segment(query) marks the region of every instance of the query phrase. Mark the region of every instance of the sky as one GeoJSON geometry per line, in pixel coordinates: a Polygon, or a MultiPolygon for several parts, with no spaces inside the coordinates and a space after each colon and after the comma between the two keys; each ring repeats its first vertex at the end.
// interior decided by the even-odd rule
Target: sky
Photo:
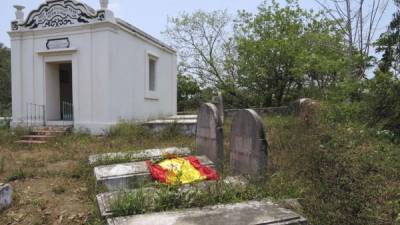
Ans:
{"type": "MultiPolygon", "coordinates": [[[[140,28],[150,34],[160,39],[165,41],[165,37],[160,33],[166,29],[168,16],[177,16],[181,12],[192,12],[200,9],[208,11],[220,9],[222,10],[227,9],[233,16],[239,10],[245,10],[251,12],[256,12],[257,6],[261,4],[264,0],[110,0],[110,9],[114,11],[115,16],[125,20],[130,23],[140,28]]],[[[42,3],[46,0],[0,0],[0,43],[4,43],[6,46],[10,46],[9,37],[7,33],[10,29],[10,22],[15,19],[15,11],[12,5],[22,5],[26,7],[25,11],[25,17],[32,10],[37,8],[42,3]]],[[[384,31],[392,18],[392,14],[395,8],[390,6],[381,23],[379,33],[384,31]]],[[[301,7],[316,10],[320,9],[319,5],[313,0],[299,0],[301,7]]],[[[96,9],[100,8],[99,0],[79,0],[85,3],[96,9]]],[[[277,0],[283,4],[285,0],[277,0]]]]}

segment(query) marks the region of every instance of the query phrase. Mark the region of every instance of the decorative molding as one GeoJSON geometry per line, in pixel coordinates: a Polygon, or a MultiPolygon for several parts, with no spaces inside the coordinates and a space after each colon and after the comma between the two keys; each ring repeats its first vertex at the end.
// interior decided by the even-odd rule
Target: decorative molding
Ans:
{"type": "Polygon", "coordinates": [[[18,22],[19,21],[12,21],[11,24],[11,30],[13,31],[17,31],[19,29],[18,22]]]}
{"type": "MultiPolygon", "coordinates": [[[[67,55],[71,55],[78,51],[76,48],[69,48],[67,49],[55,49],[43,51],[41,51],[35,52],[39,55],[45,56],[48,55],[53,55],[53,54],[57,56],[67,55]]],[[[59,60],[57,61],[61,61],[63,60],[59,60]]]]}
{"type": "MultiPolygon", "coordinates": [[[[80,24],[86,24],[98,21],[105,21],[105,14],[104,10],[96,11],[87,5],[76,1],[77,0],[51,0],[39,6],[38,10],[33,10],[28,16],[26,20],[23,24],[18,24],[18,30],[22,28],[23,29],[40,29],[61,27],[66,26],[80,24]]],[[[14,25],[13,23],[12,30],[14,30],[14,25]]]]}

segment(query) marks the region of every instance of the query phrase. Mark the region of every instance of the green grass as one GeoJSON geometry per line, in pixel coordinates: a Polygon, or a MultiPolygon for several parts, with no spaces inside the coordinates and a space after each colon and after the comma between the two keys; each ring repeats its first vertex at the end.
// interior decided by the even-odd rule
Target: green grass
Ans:
{"type": "MultiPolygon", "coordinates": [[[[160,211],[256,199],[270,198],[276,201],[288,198],[301,199],[304,215],[313,225],[330,225],[339,224],[362,225],[397,225],[400,221],[400,149],[392,135],[356,122],[338,122],[322,116],[306,123],[299,118],[273,116],[264,118],[267,134],[269,158],[267,180],[265,184],[251,184],[247,190],[234,190],[223,185],[211,190],[195,190],[191,192],[179,192],[176,187],[161,186],[154,194],[146,194],[145,190],[136,193],[126,193],[112,206],[118,215],[125,215],[133,213],[160,211]]],[[[110,152],[127,152],[145,149],[177,146],[194,149],[194,138],[178,135],[176,126],[172,126],[166,131],[160,134],[154,134],[145,128],[135,124],[122,123],[114,127],[105,137],[95,137],[85,134],[73,134],[60,137],[43,146],[26,149],[14,144],[19,135],[27,131],[21,130],[13,133],[4,127],[0,129],[0,149],[6,149],[13,154],[12,158],[8,155],[0,155],[0,169],[3,164],[3,181],[22,180],[33,176],[33,171],[46,168],[47,164],[68,160],[80,162],[76,168],[63,174],[55,174],[35,173],[35,179],[45,176],[58,176],[62,179],[80,181],[86,190],[81,197],[88,200],[92,208],[91,213],[86,224],[95,225],[105,224],[98,213],[95,196],[104,191],[96,188],[93,173],[93,166],[89,165],[87,159],[89,155],[110,152]],[[42,152],[43,154],[28,157],[40,157],[27,163],[25,158],[17,159],[26,152],[33,153],[42,152]],[[16,158],[17,166],[10,168],[7,163],[16,158]],[[1,161],[1,157],[6,163],[6,167],[1,161]]],[[[229,154],[229,138],[231,120],[225,122],[224,131],[226,156],[229,154]]],[[[107,160],[100,163],[109,164],[130,161],[126,158],[107,160]]],[[[229,174],[229,158],[227,157],[225,174],[229,174]]]]}
{"type": "Polygon", "coordinates": [[[147,213],[152,212],[159,212],[163,211],[207,206],[225,203],[232,203],[256,199],[260,199],[266,197],[261,187],[264,185],[249,185],[245,188],[231,185],[221,181],[210,183],[207,187],[192,186],[181,190],[179,186],[170,186],[159,184],[156,189],[152,188],[147,189],[143,188],[135,191],[126,192],[111,202],[111,209],[115,216],[123,216],[147,213]]]}
{"type": "Polygon", "coordinates": [[[3,173],[5,169],[4,170],[5,166],[5,158],[4,157],[0,157],[0,174],[3,173]]]}
{"type": "MultiPolygon", "coordinates": [[[[117,215],[122,215],[178,209],[257,199],[270,198],[276,201],[289,198],[301,199],[304,214],[312,224],[320,225],[341,224],[368,225],[394,225],[400,214],[400,153],[399,148],[392,140],[373,128],[368,128],[359,123],[333,123],[323,118],[315,118],[313,122],[305,122],[298,118],[273,116],[264,118],[269,146],[268,175],[266,184],[251,185],[248,189],[240,191],[231,189],[223,185],[211,190],[196,190],[189,192],[179,192],[176,187],[160,187],[155,194],[146,194],[145,190],[134,192],[129,192],[114,202],[112,207],[117,215]]],[[[154,141],[156,146],[162,140],[167,142],[171,140],[178,145],[185,146],[181,136],[163,134],[155,136],[136,126],[124,124],[115,129],[109,138],[121,145],[138,143],[142,144],[154,141]]],[[[231,120],[227,120],[225,124],[225,138],[229,137],[231,120]]],[[[93,196],[99,191],[88,188],[93,196]]],[[[228,138],[224,148],[229,149],[228,138]]],[[[86,176],[92,176],[90,168],[86,176]]],[[[188,146],[193,146],[193,139],[188,146]]]]}
{"type": "Polygon", "coordinates": [[[15,170],[14,170],[10,176],[5,180],[8,182],[10,182],[19,180],[23,180],[28,178],[32,178],[34,177],[34,173],[32,172],[28,172],[20,168],[15,170]]]}
{"type": "Polygon", "coordinates": [[[312,124],[306,124],[298,118],[273,117],[265,119],[269,144],[269,178],[271,182],[267,187],[275,198],[297,197],[303,199],[304,211],[311,224],[355,224],[359,225],[380,224],[394,224],[400,213],[400,154],[399,147],[391,140],[381,135],[373,128],[368,128],[360,123],[333,123],[323,117],[315,119],[312,124]]]}

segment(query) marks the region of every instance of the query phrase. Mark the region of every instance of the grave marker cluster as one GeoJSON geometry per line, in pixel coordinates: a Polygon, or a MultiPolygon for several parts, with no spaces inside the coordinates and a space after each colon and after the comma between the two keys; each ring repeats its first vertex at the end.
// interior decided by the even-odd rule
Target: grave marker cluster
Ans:
{"type": "MultiPolygon", "coordinates": [[[[262,120],[254,110],[239,110],[234,117],[232,123],[230,138],[230,165],[232,171],[234,175],[265,176],[267,165],[267,144],[264,126],[262,120]]],[[[196,139],[196,148],[198,153],[206,155],[211,160],[215,163],[220,173],[224,167],[224,151],[223,146],[224,142],[223,133],[223,125],[220,115],[216,106],[210,103],[205,103],[200,108],[198,114],[198,121],[196,139]]]]}
{"type": "MultiPolygon", "coordinates": [[[[291,211],[283,209],[269,201],[256,201],[189,209],[171,212],[154,213],[121,217],[115,217],[110,204],[128,191],[133,192],[140,190],[145,190],[151,194],[155,193],[154,188],[140,189],[131,189],[135,187],[143,188],[144,180],[151,180],[151,176],[143,161],[100,166],[94,169],[98,184],[102,184],[109,192],[96,195],[101,215],[107,219],[107,225],[132,225],[136,224],[149,225],[173,225],[196,224],[200,225],[213,224],[229,225],[262,224],[306,225],[308,220],[291,211]]],[[[239,110],[233,118],[229,140],[230,144],[230,157],[224,157],[223,114],[220,113],[224,106],[217,106],[211,103],[204,103],[199,109],[196,136],[196,152],[202,164],[211,166],[222,172],[224,168],[225,158],[229,159],[231,172],[235,175],[245,175],[251,177],[266,177],[268,148],[263,121],[254,110],[239,110]]],[[[188,149],[168,148],[170,149],[159,150],[151,155],[148,150],[137,153],[130,153],[129,158],[133,160],[138,159],[145,155],[152,159],[157,159],[161,157],[162,152],[175,153],[179,155],[187,155],[188,149]]],[[[248,186],[248,180],[240,176],[226,177],[221,181],[231,185],[238,185],[244,187],[248,186]]],[[[182,186],[179,190],[183,192],[195,188],[206,188],[213,182],[209,181],[187,186],[182,186]]],[[[105,158],[126,156],[120,153],[91,156],[91,163],[105,158]]]]}

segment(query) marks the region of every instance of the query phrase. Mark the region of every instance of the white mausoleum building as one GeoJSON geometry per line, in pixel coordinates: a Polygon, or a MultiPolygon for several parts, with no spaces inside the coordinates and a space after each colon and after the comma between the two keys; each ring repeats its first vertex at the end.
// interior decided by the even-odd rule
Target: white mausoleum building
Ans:
{"type": "Polygon", "coordinates": [[[163,116],[175,115],[177,108],[177,59],[175,51],[160,41],[126,22],[115,17],[108,7],[108,0],[100,0],[101,9],[97,10],[93,9],[81,1],[73,0],[47,0],[24,18],[23,6],[16,6],[16,20],[12,21],[10,30],[12,59],[12,126],[67,124],[73,124],[74,128],[88,130],[94,134],[102,133],[110,127],[122,120],[130,120],[140,121],[163,116]]]}

